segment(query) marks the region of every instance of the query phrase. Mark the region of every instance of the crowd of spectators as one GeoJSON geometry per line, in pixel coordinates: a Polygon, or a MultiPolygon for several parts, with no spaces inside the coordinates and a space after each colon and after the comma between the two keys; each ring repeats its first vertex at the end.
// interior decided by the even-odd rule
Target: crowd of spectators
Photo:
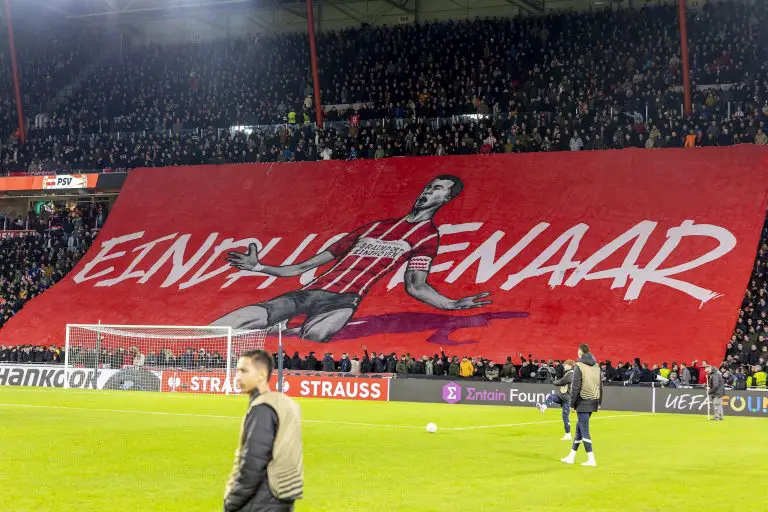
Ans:
{"type": "MultiPolygon", "coordinates": [[[[494,381],[551,383],[563,375],[563,360],[534,359],[532,355],[524,357],[522,353],[518,354],[519,362],[515,362],[510,355],[502,363],[482,357],[446,355],[441,347],[439,354],[415,358],[409,353],[398,355],[394,353],[369,353],[363,346],[363,357],[353,356],[343,353],[339,359],[334,359],[333,353],[326,353],[320,360],[312,352],[302,359],[296,351],[291,358],[287,353],[283,362],[284,368],[294,370],[351,373],[394,373],[401,376],[414,377],[428,376],[494,381]]],[[[608,360],[600,362],[602,380],[607,383],[630,385],[655,383],[672,387],[683,387],[706,383],[706,361],[693,361],[690,366],[677,362],[649,365],[636,359],[614,365],[608,360]]],[[[744,389],[748,387],[766,387],[766,365],[768,361],[767,345],[763,345],[763,352],[748,369],[741,368],[732,370],[723,362],[723,374],[727,384],[737,389],[744,389]]],[[[274,354],[276,366],[278,355],[274,354]]]]}
{"type": "Polygon", "coordinates": [[[194,349],[190,347],[175,354],[173,349],[165,347],[155,352],[149,350],[146,354],[137,345],[126,348],[111,346],[113,347],[99,349],[94,346],[84,347],[80,345],[74,345],[70,358],[74,366],[109,368],[117,369],[127,366],[153,368],[172,368],[182,370],[206,370],[226,367],[225,358],[216,350],[208,351],[204,348],[194,349]]]}
{"type": "Polygon", "coordinates": [[[0,345],[0,363],[58,364],[64,364],[64,350],[54,345],[48,346],[18,345],[9,346],[0,345]]]}
{"type": "Polygon", "coordinates": [[[737,323],[732,336],[726,347],[725,360],[721,366],[721,370],[727,379],[740,380],[747,376],[758,366],[762,372],[768,371],[768,218],[763,228],[753,269],[739,313],[737,323]]]}
{"type": "Polygon", "coordinates": [[[28,225],[17,220],[10,223],[9,230],[3,232],[4,237],[0,241],[0,328],[25,305],[25,303],[51,287],[71,270],[90,246],[97,232],[96,226],[103,222],[104,209],[82,209],[60,212],[43,229],[35,213],[30,211],[28,225]]]}
{"type": "Polygon", "coordinates": [[[119,60],[103,59],[70,101],[61,103],[31,127],[27,145],[14,142],[0,156],[5,171],[114,168],[236,162],[374,158],[475,153],[574,150],[633,147],[648,148],[768,143],[768,47],[762,43],[768,18],[768,5],[761,2],[718,2],[690,11],[688,24],[695,111],[689,119],[683,115],[676,10],[671,6],[548,15],[541,18],[497,19],[446,22],[328,32],[318,36],[322,103],[347,107],[329,112],[324,130],[316,130],[306,35],[298,34],[271,37],[131,48],[122,52],[119,60]]]}
{"type": "MultiPolygon", "coordinates": [[[[400,378],[436,377],[504,382],[525,382],[550,384],[564,374],[563,361],[536,359],[518,354],[519,363],[510,356],[498,364],[493,360],[481,357],[446,355],[441,347],[440,353],[432,356],[412,357],[410,353],[401,354],[368,352],[367,347],[362,347],[362,356],[343,353],[337,360],[330,351],[319,358],[312,351],[303,358],[297,352],[284,354],[283,366],[284,370],[355,374],[397,374],[400,378]]],[[[126,348],[114,347],[98,349],[92,346],[84,348],[78,345],[73,348],[69,361],[75,366],[84,367],[114,368],[135,367],[150,369],[170,368],[181,371],[205,371],[226,368],[226,361],[219,351],[189,347],[176,353],[168,347],[146,354],[136,346],[126,348]]],[[[678,362],[655,364],[652,368],[636,359],[614,365],[609,361],[602,361],[600,365],[602,378],[605,383],[623,385],[652,384],[679,388],[706,383],[706,361],[693,361],[690,366],[678,362]]],[[[768,345],[763,344],[761,353],[756,354],[754,364],[734,367],[727,360],[721,365],[726,384],[736,389],[751,387],[766,388],[766,365],[768,361],[768,345]]],[[[64,362],[62,350],[55,346],[27,346],[0,346],[0,363],[44,363],[55,364],[64,362]]],[[[275,367],[278,368],[278,354],[274,353],[275,367]]]]}
{"type": "MultiPolygon", "coordinates": [[[[60,90],[70,84],[75,76],[99,56],[100,46],[97,42],[103,37],[101,31],[94,28],[73,30],[65,25],[60,27],[46,27],[44,34],[39,28],[28,30],[20,30],[15,33],[15,47],[23,95],[23,102],[28,115],[44,112],[49,100],[53,99],[60,90]]],[[[9,47],[4,43],[0,48],[0,132],[4,138],[18,128],[9,47]]]]}

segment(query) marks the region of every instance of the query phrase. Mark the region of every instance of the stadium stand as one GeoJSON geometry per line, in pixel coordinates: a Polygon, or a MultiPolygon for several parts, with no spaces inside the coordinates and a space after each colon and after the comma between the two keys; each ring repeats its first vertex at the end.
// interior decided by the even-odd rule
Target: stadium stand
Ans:
{"type": "Polygon", "coordinates": [[[754,373],[768,371],[768,220],[764,227],[752,275],[739,313],[739,317],[732,337],[726,348],[725,359],[722,366],[728,372],[726,377],[732,380],[741,373],[751,377],[754,373]]]}
{"type": "MultiPolygon", "coordinates": [[[[35,115],[46,112],[50,101],[55,99],[59,91],[72,84],[74,79],[88,67],[96,58],[98,54],[100,31],[88,30],[74,30],[65,26],[46,30],[45,37],[36,32],[20,31],[16,36],[16,50],[21,82],[23,86],[24,104],[27,115],[32,114],[31,123],[34,127],[35,115]]],[[[3,44],[0,50],[0,102],[3,108],[0,112],[0,128],[3,138],[17,129],[16,109],[8,45],[3,44]]]]}
{"type": "MultiPolygon", "coordinates": [[[[663,6],[632,10],[561,14],[519,20],[497,19],[350,30],[319,35],[319,59],[334,66],[322,67],[321,84],[323,103],[331,106],[324,131],[315,131],[306,39],[300,34],[268,38],[133,48],[122,53],[119,61],[100,59],[70,99],[41,114],[29,129],[30,145],[10,144],[2,154],[4,172],[179,165],[207,163],[373,158],[407,156],[642,147],[647,148],[768,143],[765,130],[768,119],[768,51],[761,43],[760,29],[768,20],[768,6],[726,2],[708,5],[690,15],[689,32],[695,113],[690,120],[682,116],[675,9],[663,6]]],[[[83,61],[74,49],[64,51],[40,50],[40,76],[53,67],[61,77],[72,76],[83,61]]],[[[51,78],[25,81],[25,91],[43,96],[55,88],[51,78]]],[[[6,129],[12,126],[13,111],[7,109],[6,129]]]]}
{"type": "Polygon", "coordinates": [[[23,224],[15,226],[19,233],[11,233],[0,241],[0,328],[21,309],[25,303],[52,286],[67,274],[87,251],[96,235],[96,226],[105,220],[96,210],[80,209],[55,216],[49,223],[50,228],[35,230],[40,227],[36,217],[32,216],[28,227],[33,229],[25,229],[23,224]]]}
{"type": "MultiPolygon", "coordinates": [[[[560,14],[520,20],[496,19],[349,30],[321,34],[318,41],[320,62],[335,64],[321,69],[322,101],[331,106],[324,129],[315,127],[307,38],[299,34],[257,39],[140,47],[126,50],[119,61],[98,58],[101,33],[62,33],[46,39],[28,38],[19,54],[26,104],[35,108],[25,146],[15,137],[0,151],[3,173],[147,167],[238,162],[273,162],[483,153],[714,146],[744,143],[768,144],[768,48],[761,43],[768,18],[768,5],[722,2],[692,13],[688,23],[694,87],[694,114],[689,120],[682,115],[675,8],[661,6],[632,10],[560,14]],[[86,76],[65,101],[52,101],[63,88],[86,76]]],[[[0,327],[30,299],[61,279],[87,250],[98,226],[92,212],[72,213],[56,227],[31,226],[37,233],[5,238],[0,245],[0,327]]],[[[750,376],[768,360],[768,224],[724,365],[730,380],[739,370],[750,376]]],[[[0,54],[0,130],[9,135],[15,128],[15,111],[7,54],[0,54]]],[[[624,382],[633,364],[609,366],[605,378],[624,382]]],[[[549,363],[523,360],[514,373],[519,378],[549,363]]],[[[44,349],[19,346],[16,353],[33,352],[53,362],[58,355],[44,349]]],[[[485,379],[484,365],[474,360],[475,375],[485,379]]],[[[645,377],[652,371],[639,365],[645,377]]]]}

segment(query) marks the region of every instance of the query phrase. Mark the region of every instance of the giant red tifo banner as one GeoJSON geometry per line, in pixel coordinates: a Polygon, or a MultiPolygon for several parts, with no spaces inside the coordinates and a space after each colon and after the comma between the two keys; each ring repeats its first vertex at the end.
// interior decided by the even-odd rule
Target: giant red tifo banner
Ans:
{"type": "Polygon", "coordinates": [[[401,159],[261,165],[257,164],[135,170],[130,174],[108,221],[91,250],[65,280],[31,302],[0,331],[0,343],[62,343],[66,323],[181,325],[229,325],[239,328],[264,328],[287,321],[286,350],[361,354],[364,343],[369,350],[432,355],[442,346],[450,354],[487,356],[499,361],[518,352],[540,358],[575,357],[577,344],[588,342],[598,358],[621,360],[636,356],[653,361],[704,359],[718,360],[731,334],[753,263],[766,209],[768,182],[768,149],[754,146],[681,150],[647,150],[401,159]]]}

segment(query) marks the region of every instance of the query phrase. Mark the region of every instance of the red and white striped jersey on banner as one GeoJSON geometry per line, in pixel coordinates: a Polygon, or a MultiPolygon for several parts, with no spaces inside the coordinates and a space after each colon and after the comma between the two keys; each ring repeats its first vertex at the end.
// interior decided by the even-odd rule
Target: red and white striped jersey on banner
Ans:
{"type": "Polygon", "coordinates": [[[429,271],[432,262],[436,255],[439,244],[439,235],[437,229],[431,220],[412,223],[403,218],[379,221],[358,228],[335,243],[328,249],[337,259],[333,267],[303,289],[310,290],[322,290],[338,293],[353,293],[363,297],[377,281],[389,273],[396,270],[402,262],[408,261],[408,269],[429,271]]]}

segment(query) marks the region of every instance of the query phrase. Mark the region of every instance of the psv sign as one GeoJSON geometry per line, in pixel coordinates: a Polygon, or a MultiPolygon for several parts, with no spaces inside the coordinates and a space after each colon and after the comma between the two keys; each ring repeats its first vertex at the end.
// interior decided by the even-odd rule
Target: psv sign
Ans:
{"type": "Polygon", "coordinates": [[[44,176],[42,183],[42,188],[45,190],[68,189],[76,189],[87,188],[87,175],[83,174],[76,174],[74,175],[64,175],[44,176]]]}

